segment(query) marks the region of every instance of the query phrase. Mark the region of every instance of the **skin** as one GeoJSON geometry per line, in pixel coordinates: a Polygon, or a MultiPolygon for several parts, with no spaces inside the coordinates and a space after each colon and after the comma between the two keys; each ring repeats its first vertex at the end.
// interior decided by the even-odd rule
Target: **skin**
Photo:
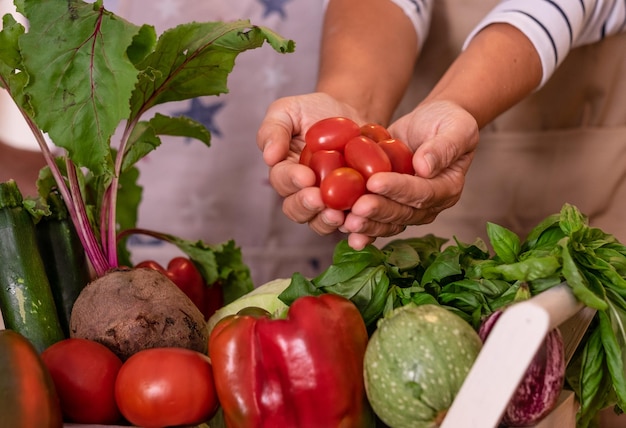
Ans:
{"type": "Polygon", "coordinates": [[[509,24],[493,24],[482,30],[459,56],[428,95],[415,109],[392,124],[388,123],[408,84],[418,52],[415,32],[409,20],[397,6],[386,0],[333,0],[329,5],[324,25],[320,71],[316,93],[280,99],[271,104],[257,134],[257,143],[270,170],[270,183],[283,198],[283,211],[293,222],[306,223],[319,234],[329,234],[338,229],[348,234],[348,244],[357,250],[374,241],[376,237],[396,235],[408,225],[431,223],[441,211],[452,206],[459,200],[468,170],[479,140],[479,129],[532,92],[541,82],[542,69],[538,54],[525,35],[509,24]],[[354,204],[349,214],[325,208],[318,188],[314,187],[315,178],[312,170],[297,163],[306,130],[318,120],[332,116],[347,116],[359,123],[374,122],[387,126],[393,136],[406,141],[415,153],[413,158],[414,176],[378,172],[367,181],[369,193],[363,196],[354,204]],[[385,28],[385,31],[371,31],[371,28],[385,28]]]}

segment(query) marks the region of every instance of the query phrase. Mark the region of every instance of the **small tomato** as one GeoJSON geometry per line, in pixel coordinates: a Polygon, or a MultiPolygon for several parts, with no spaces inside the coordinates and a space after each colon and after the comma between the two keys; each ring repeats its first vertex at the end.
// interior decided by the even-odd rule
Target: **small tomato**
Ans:
{"type": "Polygon", "coordinates": [[[66,421],[83,424],[114,424],[122,419],[116,403],[114,395],[114,388],[117,375],[122,365],[122,361],[107,347],[97,342],[80,338],[70,338],[55,343],[44,350],[41,355],[42,359],[52,378],[60,400],[63,414],[66,421]]]}
{"type": "Polygon", "coordinates": [[[316,173],[317,180],[315,185],[319,186],[322,180],[332,171],[340,167],[347,166],[343,155],[340,151],[332,150],[320,150],[313,153],[308,166],[316,173]]]}
{"type": "Polygon", "coordinates": [[[208,420],[217,412],[218,402],[212,368],[208,356],[198,352],[182,348],[152,348],[136,352],[124,363],[119,372],[115,386],[115,397],[121,413],[132,424],[147,428],[198,424],[208,420]]]}
{"type": "Polygon", "coordinates": [[[403,142],[400,140],[391,138],[389,139],[378,141],[378,145],[384,150],[391,162],[392,168],[394,172],[414,175],[415,173],[412,162],[413,154],[410,148],[403,142]]]}
{"type": "Polygon", "coordinates": [[[341,151],[347,142],[354,137],[360,135],[360,127],[353,121],[347,118],[341,117],[330,117],[319,121],[312,125],[305,135],[305,141],[310,151],[315,152],[319,150],[337,150],[341,151]]]}
{"type": "Polygon", "coordinates": [[[365,180],[361,174],[353,168],[347,167],[340,167],[330,172],[320,184],[321,197],[326,206],[338,210],[349,210],[359,197],[365,193],[366,189],[365,180]]]}
{"type": "Polygon", "coordinates": [[[392,172],[392,166],[390,160],[384,150],[373,140],[364,136],[358,136],[348,141],[344,149],[344,154],[347,166],[354,168],[367,180],[372,175],[379,172],[392,172]]]}
{"type": "Polygon", "coordinates": [[[373,123],[368,123],[361,126],[361,135],[365,136],[377,142],[387,139],[392,138],[389,132],[386,128],[381,125],[373,123]]]}

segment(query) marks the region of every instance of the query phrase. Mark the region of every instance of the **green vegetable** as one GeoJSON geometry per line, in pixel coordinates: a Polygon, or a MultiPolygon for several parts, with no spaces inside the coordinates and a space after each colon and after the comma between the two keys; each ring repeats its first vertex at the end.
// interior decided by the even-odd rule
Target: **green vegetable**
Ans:
{"type": "MultiPolygon", "coordinates": [[[[15,2],[18,10],[29,21],[28,31],[9,14],[3,16],[3,28],[0,34],[0,87],[5,89],[21,111],[34,135],[46,160],[53,183],[43,179],[39,185],[48,188],[57,187],[97,277],[120,265],[117,232],[133,226],[141,194],[136,185],[135,163],[161,144],[160,135],[196,138],[208,146],[211,134],[203,125],[187,117],[170,117],[156,113],[151,117],[144,118],[154,107],[164,103],[226,93],[228,76],[239,53],[260,47],[267,42],[278,53],[292,52],[295,44],[266,28],[253,25],[247,20],[228,22],[194,22],[173,27],[157,37],[154,27],[146,25],[137,26],[104,9],[102,0],[92,3],[76,0],[21,0],[15,2]],[[60,158],[54,159],[43,136],[46,132],[56,146],[66,150],[60,158]],[[119,141],[111,142],[114,133],[120,136],[119,141]]],[[[241,255],[230,253],[219,261],[226,271],[230,262],[239,264],[241,255]]],[[[210,269],[209,276],[220,276],[215,264],[208,263],[203,268],[210,269]]],[[[197,247],[193,250],[214,251],[212,246],[197,247]]],[[[252,287],[249,277],[236,279],[252,287]]],[[[40,186],[40,195],[47,194],[40,186]]]]}
{"type": "Polygon", "coordinates": [[[54,299],[60,323],[66,337],[70,337],[69,322],[72,308],[78,296],[90,280],[90,272],[85,253],[74,227],[68,216],[66,208],[58,193],[52,191],[48,196],[47,201],[51,211],[50,215],[42,217],[36,226],[36,233],[39,250],[43,261],[54,299]]]}
{"type": "Polygon", "coordinates": [[[462,385],[482,346],[482,342],[476,332],[466,321],[438,305],[417,305],[410,303],[393,311],[379,321],[377,329],[371,337],[365,353],[364,368],[366,391],[370,404],[380,419],[392,428],[410,427],[415,428],[427,428],[439,426],[462,385]]]}
{"type": "Polygon", "coordinates": [[[53,297],[42,259],[37,246],[34,221],[30,214],[23,206],[22,196],[16,183],[11,180],[0,184],[0,306],[5,326],[27,338],[39,352],[56,342],[65,338],[58,318],[53,297]]]}

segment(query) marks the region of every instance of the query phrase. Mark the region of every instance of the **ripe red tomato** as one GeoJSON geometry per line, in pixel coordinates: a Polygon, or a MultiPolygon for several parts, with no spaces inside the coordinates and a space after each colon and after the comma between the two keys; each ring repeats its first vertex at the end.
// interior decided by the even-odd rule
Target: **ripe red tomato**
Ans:
{"type": "Polygon", "coordinates": [[[391,162],[383,149],[375,142],[367,137],[359,136],[349,140],[344,149],[344,155],[346,160],[346,164],[360,172],[366,180],[375,173],[380,172],[392,172],[392,167],[391,162]]]}
{"type": "Polygon", "coordinates": [[[311,126],[305,135],[305,140],[306,144],[313,153],[319,150],[342,150],[346,143],[353,137],[360,135],[360,127],[353,121],[347,118],[341,117],[330,117],[319,121],[311,126]]]}
{"type": "Polygon", "coordinates": [[[315,185],[319,186],[328,173],[340,167],[347,166],[343,155],[340,151],[334,150],[320,150],[313,153],[308,166],[316,173],[317,180],[315,185]]]}
{"type": "Polygon", "coordinates": [[[326,206],[338,210],[349,210],[359,197],[365,193],[366,189],[365,180],[361,174],[353,168],[347,167],[340,167],[329,173],[321,183],[320,187],[322,199],[326,206]]]}
{"type": "Polygon", "coordinates": [[[299,161],[300,164],[307,166],[309,166],[312,153],[312,152],[308,145],[305,145],[302,150],[300,154],[299,161]]]}
{"type": "Polygon", "coordinates": [[[117,423],[122,419],[115,400],[114,390],[116,378],[123,362],[107,347],[97,342],[79,338],[70,338],[55,343],[44,350],[41,355],[43,361],[51,375],[60,400],[65,421],[83,424],[100,424],[109,425],[117,423]]]}
{"type": "Polygon", "coordinates": [[[208,420],[217,412],[218,402],[212,369],[208,356],[198,352],[182,348],[154,348],[140,351],[130,357],[123,365],[119,372],[115,386],[115,396],[120,410],[125,418],[132,424],[146,428],[198,424],[208,420]]]}
{"type": "Polygon", "coordinates": [[[387,129],[381,125],[374,123],[368,123],[361,126],[361,135],[365,136],[377,142],[387,139],[391,139],[391,136],[387,129]]]}
{"type": "Polygon", "coordinates": [[[400,140],[394,139],[386,139],[378,142],[378,144],[386,153],[391,163],[393,171],[406,174],[415,174],[412,162],[413,153],[409,147],[405,143],[400,140]]]}

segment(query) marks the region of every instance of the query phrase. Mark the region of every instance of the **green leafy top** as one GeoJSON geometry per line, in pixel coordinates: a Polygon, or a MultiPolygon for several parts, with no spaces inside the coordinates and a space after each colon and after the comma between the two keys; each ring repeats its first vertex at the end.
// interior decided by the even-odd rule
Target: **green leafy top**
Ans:
{"type": "MultiPolygon", "coordinates": [[[[160,145],[162,135],[193,137],[209,146],[210,134],[203,125],[186,117],[170,117],[160,114],[143,121],[144,114],[159,104],[228,92],[227,79],[240,52],[261,47],[266,42],[278,53],[294,52],[294,42],[284,38],[267,28],[253,25],[247,20],[228,22],[194,22],[173,27],[157,37],[153,26],[133,24],[103,8],[102,0],[91,3],[75,0],[15,0],[17,10],[28,19],[28,31],[9,14],[3,16],[3,28],[0,32],[0,86],[10,94],[34,133],[91,262],[99,276],[118,263],[116,234],[120,228],[118,221],[118,191],[123,192],[122,185],[133,186],[124,176],[132,171],[136,162],[160,145]],[[48,135],[56,146],[66,150],[61,162],[55,161],[46,144],[44,134],[48,135]],[[110,141],[121,128],[121,141],[110,141]]],[[[139,204],[140,192],[131,190],[132,200],[125,200],[125,219],[131,223],[135,219],[131,212],[139,204]]]]}

